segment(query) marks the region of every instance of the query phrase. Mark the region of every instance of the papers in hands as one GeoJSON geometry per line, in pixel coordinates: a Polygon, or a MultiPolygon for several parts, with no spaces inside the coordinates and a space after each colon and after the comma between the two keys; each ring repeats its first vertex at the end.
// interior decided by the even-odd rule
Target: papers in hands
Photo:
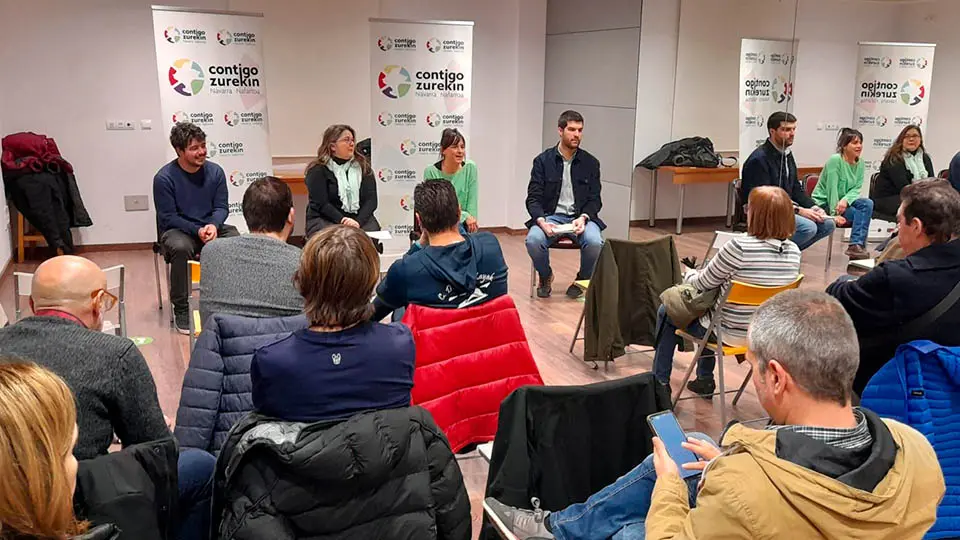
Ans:
{"type": "Polygon", "coordinates": [[[554,225],[553,230],[555,234],[561,234],[574,233],[575,229],[574,225],[572,224],[560,224],[554,225]]]}
{"type": "Polygon", "coordinates": [[[392,238],[390,232],[385,230],[379,231],[366,231],[367,235],[375,239],[383,241],[391,240],[392,238]]]}

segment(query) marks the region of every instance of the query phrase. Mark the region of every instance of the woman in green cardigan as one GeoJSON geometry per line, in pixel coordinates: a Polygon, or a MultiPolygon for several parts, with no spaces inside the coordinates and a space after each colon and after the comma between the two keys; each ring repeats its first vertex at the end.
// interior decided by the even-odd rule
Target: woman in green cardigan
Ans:
{"type": "Polygon", "coordinates": [[[427,167],[424,172],[424,180],[443,179],[451,182],[454,186],[461,209],[461,223],[467,232],[472,233],[478,231],[477,212],[477,204],[478,194],[477,179],[478,175],[475,163],[465,159],[465,137],[456,129],[448,128],[443,130],[441,137],[441,160],[434,164],[427,167]]]}
{"type": "Polygon", "coordinates": [[[843,128],[838,138],[837,154],[832,155],[824,166],[812,195],[815,204],[834,217],[837,227],[842,227],[849,223],[852,228],[850,242],[845,254],[852,260],[871,258],[865,247],[874,205],[871,199],[861,197],[865,168],[860,157],[863,145],[863,135],[853,128],[843,128]]]}

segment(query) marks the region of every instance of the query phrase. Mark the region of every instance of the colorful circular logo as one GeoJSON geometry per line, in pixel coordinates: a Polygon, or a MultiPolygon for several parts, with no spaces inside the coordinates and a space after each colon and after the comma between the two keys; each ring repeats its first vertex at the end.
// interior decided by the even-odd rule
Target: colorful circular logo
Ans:
{"type": "Polygon", "coordinates": [[[440,51],[442,47],[442,41],[435,37],[427,39],[425,46],[430,53],[436,53],[440,51]]]}
{"type": "Polygon", "coordinates": [[[198,63],[186,58],[182,58],[175,61],[168,71],[169,82],[175,91],[184,96],[193,96],[197,94],[202,90],[204,83],[204,72],[202,67],[198,63]]]}
{"type": "Polygon", "coordinates": [[[240,123],[240,118],[238,113],[233,111],[227,111],[224,115],[224,121],[227,126],[234,127],[240,123]]]}
{"type": "Polygon", "coordinates": [[[887,117],[881,115],[876,117],[876,122],[875,122],[877,127],[883,127],[887,125],[888,121],[887,117]]]}
{"type": "Polygon", "coordinates": [[[174,124],[182,122],[189,122],[189,116],[187,112],[180,110],[175,112],[174,112],[172,116],[172,120],[174,124]]]}
{"type": "Polygon", "coordinates": [[[901,85],[901,99],[906,105],[915,106],[921,103],[925,96],[925,88],[921,81],[916,79],[910,79],[901,85]]]}
{"type": "Polygon", "coordinates": [[[380,73],[378,79],[378,85],[381,92],[387,97],[393,99],[403,98],[409,91],[411,87],[411,77],[409,73],[404,67],[397,65],[388,65],[380,73]]]}
{"type": "Polygon", "coordinates": [[[416,142],[410,139],[404,139],[400,144],[400,151],[406,156],[411,156],[417,153],[417,147],[416,142]]]}
{"type": "Polygon", "coordinates": [[[884,69],[889,68],[892,64],[892,59],[888,57],[882,57],[880,63],[881,67],[886,68],[884,69]]]}
{"type": "Polygon", "coordinates": [[[413,207],[413,200],[410,194],[405,194],[400,199],[399,204],[402,209],[406,211],[410,211],[413,207]]]}
{"type": "Polygon", "coordinates": [[[393,115],[390,113],[385,111],[378,114],[378,122],[380,125],[385,127],[393,124],[393,115]]]}
{"type": "Polygon", "coordinates": [[[762,52],[758,54],[757,59],[757,63],[760,64],[765,64],[766,60],[766,54],[762,52]]]}
{"type": "Polygon", "coordinates": [[[224,29],[220,29],[217,34],[217,39],[220,44],[226,46],[232,43],[233,39],[232,33],[229,31],[224,29]]]}
{"type": "Polygon", "coordinates": [[[217,143],[209,138],[206,140],[207,154],[208,159],[217,155],[217,143]]]}
{"type": "Polygon", "coordinates": [[[918,57],[916,60],[916,67],[920,69],[925,69],[928,65],[928,60],[924,57],[918,57]]]}
{"type": "Polygon", "coordinates": [[[771,86],[771,95],[776,103],[782,103],[792,98],[792,84],[789,80],[782,76],[778,76],[773,79],[771,86]]]}
{"type": "Polygon", "coordinates": [[[787,65],[791,62],[792,58],[792,55],[781,55],[781,62],[783,65],[787,65]]]}
{"type": "Polygon", "coordinates": [[[229,181],[233,186],[238,187],[242,186],[246,180],[246,175],[238,170],[233,170],[229,177],[229,181]]]}
{"type": "Polygon", "coordinates": [[[911,123],[919,127],[923,124],[923,119],[919,116],[915,116],[911,118],[911,123]]]}
{"type": "Polygon", "coordinates": [[[385,52],[391,50],[393,47],[393,42],[392,38],[385,36],[381,36],[378,40],[377,45],[380,50],[385,52]]]}
{"type": "Polygon", "coordinates": [[[393,171],[388,168],[382,168],[377,171],[377,176],[378,180],[385,183],[392,181],[393,177],[393,171]]]}
{"type": "Polygon", "coordinates": [[[433,112],[426,115],[426,122],[428,126],[433,127],[438,127],[442,122],[442,117],[439,113],[433,112]]]}
{"type": "Polygon", "coordinates": [[[181,33],[176,27],[170,26],[164,30],[164,38],[170,43],[175,43],[179,42],[181,38],[181,33]]]}

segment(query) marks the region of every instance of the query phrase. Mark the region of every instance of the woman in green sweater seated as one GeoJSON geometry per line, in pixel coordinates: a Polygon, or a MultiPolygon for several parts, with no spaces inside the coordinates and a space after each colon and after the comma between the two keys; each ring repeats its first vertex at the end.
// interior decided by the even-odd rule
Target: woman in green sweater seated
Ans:
{"type": "Polygon", "coordinates": [[[849,223],[852,228],[850,242],[845,254],[852,260],[871,258],[865,246],[874,205],[873,201],[867,198],[860,198],[864,177],[864,164],[860,158],[863,144],[863,135],[853,128],[843,128],[838,138],[837,154],[832,155],[825,164],[812,195],[813,201],[835,219],[836,226],[843,227],[849,223]]]}
{"type": "Polygon", "coordinates": [[[434,164],[427,167],[424,172],[424,180],[444,179],[451,182],[454,186],[461,209],[461,216],[460,220],[465,230],[470,233],[476,232],[478,228],[477,215],[477,202],[478,196],[477,179],[478,175],[475,163],[465,159],[465,137],[456,129],[448,128],[443,130],[441,137],[441,160],[434,164]]]}

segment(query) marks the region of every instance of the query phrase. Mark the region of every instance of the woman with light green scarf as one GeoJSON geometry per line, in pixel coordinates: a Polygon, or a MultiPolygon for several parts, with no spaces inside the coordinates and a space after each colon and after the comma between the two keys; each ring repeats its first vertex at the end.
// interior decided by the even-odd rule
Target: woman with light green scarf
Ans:
{"type": "Polygon", "coordinates": [[[916,125],[908,125],[901,132],[886,154],[881,164],[876,182],[870,194],[875,204],[874,218],[896,223],[896,215],[901,202],[901,190],[911,183],[935,176],[931,158],[925,151],[920,127],[916,125]]]}
{"type": "Polygon", "coordinates": [[[346,125],[333,125],[325,130],[317,158],[306,167],[305,182],[309,196],[306,216],[306,237],[310,236],[323,228],[337,224],[360,228],[365,231],[380,231],[380,226],[374,214],[378,203],[376,181],[369,163],[365,156],[356,152],[356,137],[354,129],[346,125]]]}

